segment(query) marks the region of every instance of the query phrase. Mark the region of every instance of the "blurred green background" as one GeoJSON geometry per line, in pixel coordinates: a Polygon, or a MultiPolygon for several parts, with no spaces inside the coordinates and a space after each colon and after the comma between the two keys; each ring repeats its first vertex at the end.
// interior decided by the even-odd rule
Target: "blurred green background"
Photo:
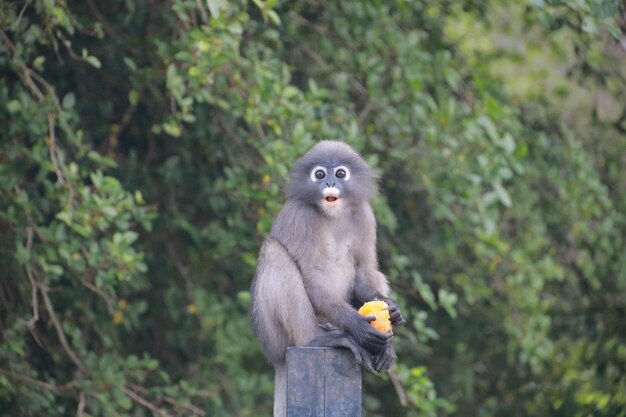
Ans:
{"type": "Polygon", "coordinates": [[[399,362],[389,374],[366,376],[366,416],[626,416],[626,2],[619,0],[440,1],[108,0],[3,0],[0,5],[0,412],[2,416],[267,416],[271,413],[273,377],[248,326],[249,289],[258,249],[282,203],[287,174],[294,161],[320,138],[342,138],[360,151],[381,176],[381,195],[375,199],[381,268],[388,276],[409,323],[395,333],[399,362]]]}

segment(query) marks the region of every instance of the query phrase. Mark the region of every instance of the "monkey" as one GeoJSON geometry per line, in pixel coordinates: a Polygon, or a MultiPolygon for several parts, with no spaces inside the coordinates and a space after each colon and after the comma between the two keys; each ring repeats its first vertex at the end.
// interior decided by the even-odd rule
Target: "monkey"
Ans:
{"type": "Polygon", "coordinates": [[[395,326],[405,322],[397,303],[389,298],[390,289],[386,276],[378,270],[376,246],[376,221],[369,201],[378,193],[377,177],[360,155],[344,142],[332,140],[325,140],[317,143],[294,164],[286,191],[286,200],[260,250],[256,269],[251,288],[250,320],[255,334],[260,342],[266,357],[275,370],[274,417],[286,417],[286,351],[289,346],[339,346],[348,348],[354,353],[357,363],[366,369],[382,372],[390,368],[396,357],[391,342],[393,332],[381,333],[369,324],[375,317],[363,317],[355,310],[368,300],[383,300],[388,303],[391,323],[395,326]]]}

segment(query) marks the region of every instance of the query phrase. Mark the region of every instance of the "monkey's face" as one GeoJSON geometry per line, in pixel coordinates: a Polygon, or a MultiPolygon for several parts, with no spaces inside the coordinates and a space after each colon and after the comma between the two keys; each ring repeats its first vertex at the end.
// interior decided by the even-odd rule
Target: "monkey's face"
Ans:
{"type": "Polygon", "coordinates": [[[316,206],[327,216],[336,217],[349,207],[367,202],[376,194],[376,177],[363,160],[351,147],[344,143],[336,141],[321,141],[297,161],[291,173],[291,179],[287,192],[288,199],[296,200],[304,204],[316,206]]]}
{"type": "Polygon", "coordinates": [[[310,171],[310,179],[313,185],[317,187],[318,193],[317,204],[325,214],[333,217],[339,214],[345,206],[345,199],[347,195],[351,173],[349,167],[345,165],[329,166],[317,165],[310,171]]]}

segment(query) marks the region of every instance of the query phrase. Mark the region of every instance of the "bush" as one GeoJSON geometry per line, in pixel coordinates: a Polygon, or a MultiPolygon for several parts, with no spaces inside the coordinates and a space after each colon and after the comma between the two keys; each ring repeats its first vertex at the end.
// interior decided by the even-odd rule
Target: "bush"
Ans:
{"type": "Polygon", "coordinates": [[[382,177],[382,194],[374,201],[379,227],[380,260],[409,322],[396,336],[399,360],[392,373],[367,376],[365,406],[369,416],[450,415],[626,415],[625,264],[626,183],[624,179],[626,115],[624,104],[624,7],[617,1],[451,2],[287,2],[269,1],[71,2],[36,0],[4,2],[0,5],[0,122],[0,267],[0,408],[4,415],[174,415],[247,416],[271,413],[273,377],[248,326],[249,287],[259,246],[282,202],[282,190],[292,163],[320,138],[340,138],[358,148],[382,177]]]}

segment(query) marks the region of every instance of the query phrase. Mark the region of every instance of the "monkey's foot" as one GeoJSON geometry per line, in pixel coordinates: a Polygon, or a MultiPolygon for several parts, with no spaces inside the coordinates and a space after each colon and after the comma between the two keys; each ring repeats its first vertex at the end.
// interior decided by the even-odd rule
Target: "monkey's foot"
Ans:
{"type": "Polygon", "coordinates": [[[306,345],[310,347],[342,347],[350,349],[354,355],[357,363],[368,371],[372,371],[374,368],[373,358],[371,353],[357,343],[354,338],[344,331],[327,324],[319,324],[320,333],[311,341],[306,345]]]}
{"type": "Polygon", "coordinates": [[[376,371],[380,373],[388,369],[392,366],[394,362],[397,357],[393,348],[390,343],[384,350],[377,354],[373,358],[373,364],[376,371]]]}

